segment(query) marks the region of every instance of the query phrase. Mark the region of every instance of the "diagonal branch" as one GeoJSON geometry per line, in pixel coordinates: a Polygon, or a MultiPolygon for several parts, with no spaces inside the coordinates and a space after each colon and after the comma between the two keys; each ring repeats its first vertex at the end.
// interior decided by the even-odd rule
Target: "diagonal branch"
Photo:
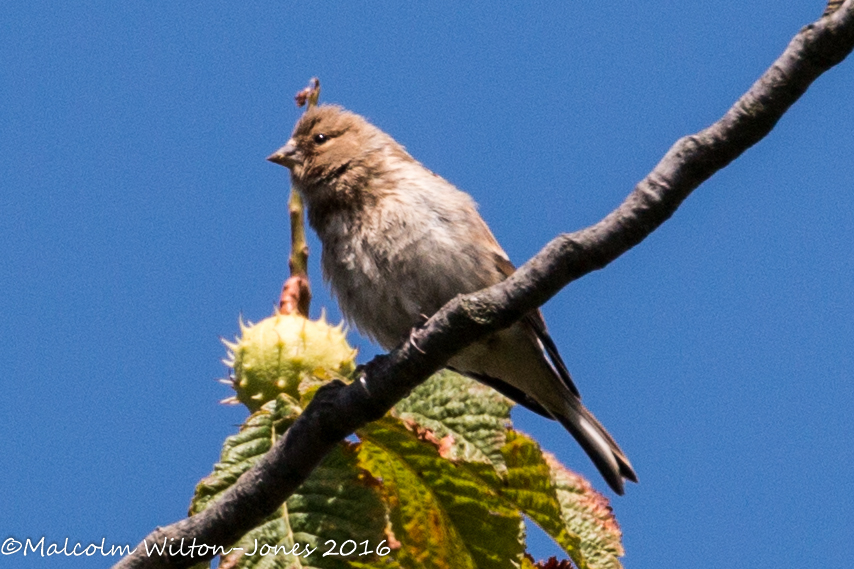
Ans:
{"type": "Polygon", "coordinates": [[[336,381],[319,390],[311,404],[277,444],[218,501],[202,513],[151,533],[144,542],[173,544],[174,554],[148,556],[142,543],[115,567],[188,567],[210,556],[182,556],[178,551],[182,537],[187,551],[191,543],[219,546],[231,544],[269,515],[302,483],[326,454],[341,440],[362,425],[381,416],[463,347],[507,326],[548,300],[570,282],[605,266],[637,244],[668,219],[695,188],[767,135],[786,111],[819,75],[843,60],[854,47],[854,0],[846,0],[836,11],[801,30],[778,59],[717,123],[698,133],[678,140],[654,169],[614,211],[597,224],[577,232],[558,236],[507,280],[486,290],[453,299],[400,347],[385,356],[379,356],[366,365],[359,380],[348,386],[336,381]]]}

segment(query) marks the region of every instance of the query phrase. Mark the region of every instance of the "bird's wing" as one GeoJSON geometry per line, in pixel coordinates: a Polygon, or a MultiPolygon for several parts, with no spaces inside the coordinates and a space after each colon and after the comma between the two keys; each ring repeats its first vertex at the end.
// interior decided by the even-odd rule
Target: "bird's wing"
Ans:
{"type": "MultiPolygon", "coordinates": [[[[527,330],[532,334],[532,340],[538,343],[564,385],[580,400],[580,393],[575,385],[567,368],[558,351],[557,347],[548,333],[544,319],[539,309],[523,317],[522,322],[527,330]]],[[[502,252],[493,254],[496,267],[506,278],[513,274],[516,270],[514,265],[502,252]]]]}
{"type": "Polygon", "coordinates": [[[554,416],[546,410],[543,406],[530,396],[520,389],[515,387],[504,381],[494,377],[485,374],[466,371],[462,371],[451,366],[447,368],[475,380],[497,391],[509,399],[522,406],[544,417],[554,420],[554,416]]]}

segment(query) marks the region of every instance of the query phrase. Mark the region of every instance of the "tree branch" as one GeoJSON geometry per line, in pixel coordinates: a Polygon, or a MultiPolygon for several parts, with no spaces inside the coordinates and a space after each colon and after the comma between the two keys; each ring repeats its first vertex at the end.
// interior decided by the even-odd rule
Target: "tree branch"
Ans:
{"type": "MultiPolygon", "coordinates": [[[[218,501],[202,513],[151,533],[145,540],[150,548],[153,543],[172,543],[176,553],[183,537],[185,546],[199,544],[228,546],[271,514],[303,481],[337,443],[364,424],[381,416],[463,347],[507,326],[544,303],[568,283],[605,266],[637,244],[668,219],[695,188],[767,135],[786,111],[819,75],[843,60],[854,47],[854,0],[846,0],[836,11],[799,31],[781,56],[720,120],[705,130],[677,141],[653,170],[615,211],[593,226],[577,232],[558,236],[507,280],[486,290],[453,299],[421,328],[413,331],[411,339],[387,355],[377,357],[364,367],[359,380],[348,386],[336,381],[319,390],[311,404],[277,444],[218,501]]],[[[134,553],[119,562],[115,567],[188,567],[212,555],[191,557],[174,554],[148,556],[142,543],[134,553]]]]}

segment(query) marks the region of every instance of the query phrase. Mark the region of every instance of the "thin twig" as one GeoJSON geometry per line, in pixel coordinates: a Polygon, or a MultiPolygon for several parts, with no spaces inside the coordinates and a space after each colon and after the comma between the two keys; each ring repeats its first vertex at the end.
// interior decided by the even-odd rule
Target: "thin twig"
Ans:
{"type": "MultiPolygon", "coordinates": [[[[310,282],[308,276],[308,257],[309,251],[306,240],[304,218],[304,209],[302,199],[298,192],[291,188],[288,204],[289,217],[291,232],[291,250],[289,260],[289,268],[290,276],[283,285],[277,310],[281,314],[288,314],[296,312],[307,318],[309,314],[311,295],[310,282]]],[[[320,81],[313,77],[308,86],[295,95],[297,106],[301,107],[307,104],[309,109],[318,104],[320,92],[320,81]]]]}

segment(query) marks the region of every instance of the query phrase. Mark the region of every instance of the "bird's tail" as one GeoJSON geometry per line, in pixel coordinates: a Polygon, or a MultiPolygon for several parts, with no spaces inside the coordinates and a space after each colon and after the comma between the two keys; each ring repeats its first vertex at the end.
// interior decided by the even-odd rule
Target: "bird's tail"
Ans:
{"type": "Polygon", "coordinates": [[[638,482],[637,476],[626,456],[611,436],[587,408],[583,406],[579,401],[577,405],[571,405],[567,412],[557,417],[558,421],[567,429],[585,451],[614,492],[620,495],[624,494],[623,480],[627,479],[633,482],[638,482]]]}

